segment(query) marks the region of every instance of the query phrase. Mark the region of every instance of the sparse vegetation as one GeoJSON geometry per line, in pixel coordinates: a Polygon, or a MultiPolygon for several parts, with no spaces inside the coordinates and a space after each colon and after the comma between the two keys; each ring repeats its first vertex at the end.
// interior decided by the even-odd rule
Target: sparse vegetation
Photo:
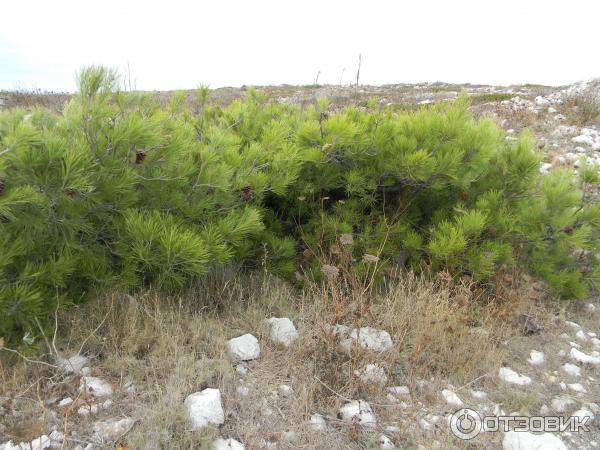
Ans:
{"type": "MultiPolygon", "coordinates": [[[[588,124],[592,123],[600,118],[600,96],[597,89],[594,89],[594,86],[590,86],[583,90],[572,95],[567,100],[567,104],[571,106],[576,116],[576,122],[583,124],[588,124]]],[[[595,83],[600,84],[600,81],[595,83]]]]}
{"type": "Polygon", "coordinates": [[[493,92],[491,93],[487,93],[477,94],[470,96],[470,99],[473,104],[487,103],[494,102],[498,102],[511,99],[515,96],[513,94],[497,92],[493,92]]]}
{"type": "MultiPolygon", "coordinates": [[[[382,423],[394,414],[384,385],[361,383],[353,372],[374,361],[384,367],[392,385],[406,384],[418,393],[417,379],[433,376],[462,385],[498,368],[503,355],[499,342],[501,325],[491,319],[477,317],[473,294],[468,287],[454,291],[442,277],[433,283],[422,278],[412,277],[394,282],[385,293],[365,295],[362,289],[350,291],[340,283],[331,286],[313,285],[313,290],[300,293],[274,277],[255,274],[249,277],[235,272],[220,272],[216,277],[180,296],[169,297],[155,291],[147,291],[130,298],[116,292],[105,293],[92,302],[59,313],[60,328],[57,342],[60,347],[77,348],[97,362],[96,369],[116,387],[115,405],[121,413],[139,419],[122,443],[139,449],[151,444],[158,448],[197,448],[208,445],[218,434],[211,429],[201,433],[189,433],[183,400],[189,393],[203,386],[220,387],[230,415],[220,434],[238,438],[251,448],[259,448],[264,437],[286,446],[285,432],[294,431],[302,436],[302,442],[314,448],[365,448],[378,437],[377,433],[350,432],[336,418],[336,412],[347,398],[369,397],[378,399],[375,408],[382,423]],[[292,317],[299,326],[301,339],[292,349],[284,349],[271,345],[263,345],[260,365],[252,365],[243,385],[251,389],[244,396],[237,391],[241,385],[225,352],[225,340],[253,330],[265,344],[269,335],[262,320],[270,315],[292,317]],[[349,354],[340,349],[328,329],[335,320],[352,325],[357,318],[354,313],[357,296],[363,296],[371,307],[361,320],[389,331],[398,345],[378,357],[357,347],[349,354]],[[295,393],[273,416],[264,416],[265,404],[274,408],[275,400],[263,399],[264,394],[277,390],[281,382],[293,386],[295,393]],[[326,416],[336,431],[324,434],[306,426],[309,415],[318,411],[326,416]],[[338,315],[332,303],[324,302],[324,296],[342,296],[344,314],[338,315]],[[467,339],[471,329],[464,321],[484,331],[477,340],[467,339]],[[135,386],[135,394],[126,394],[124,388],[130,384],[135,386]],[[451,347],[461,352],[450,353],[451,347]]],[[[15,358],[13,367],[0,378],[0,391],[9,392],[42,389],[45,397],[70,396],[77,400],[70,407],[66,430],[77,429],[88,420],[74,412],[92,400],[77,396],[77,381],[57,369],[28,363],[15,358]]],[[[37,421],[47,407],[43,402],[28,402],[19,396],[12,401],[27,408],[23,413],[37,421]]],[[[32,439],[40,431],[32,425],[13,437],[17,441],[32,439]]],[[[420,433],[406,431],[399,441],[412,448],[420,433]]],[[[8,418],[7,426],[22,421],[24,416],[8,418]]],[[[479,304],[483,314],[497,307],[479,304]]]]}

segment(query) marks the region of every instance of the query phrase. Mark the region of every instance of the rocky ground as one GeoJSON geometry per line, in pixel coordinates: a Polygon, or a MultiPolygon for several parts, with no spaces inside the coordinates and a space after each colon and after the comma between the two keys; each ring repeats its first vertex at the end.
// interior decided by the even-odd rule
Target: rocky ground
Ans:
{"type": "MultiPolygon", "coordinates": [[[[360,324],[332,322],[325,306],[320,306],[318,292],[306,300],[279,284],[269,284],[231,303],[224,302],[217,316],[200,308],[191,313],[176,304],[166,312],[146,298],[119,295],[117,304],[103,301],[75,315],[61,318],[56,336],[47,338],[48,358],[32,359],[21,354],[17,368],[2,367],[0,390],[0,450],[57,448],[74,449],[122,449],[213,448],[217,449],[420,448],[587,449],[600,448],[600,303],[594,298],[584,302],[560,303],[530,293],[541,289],[533,280],[525,278],[515,300],[502,305],[502,317],[457,330],[461,308],[423,286],[398,294],[392,293],[373,303],[373,313],[360,324]],[[466,407],[482,417],[554,416],[578,418],[590,431],[516,432],[491,429],[489,422],[472,422],[478,435],[467,441],[454,434],[466,407]],[[441,318],[457,319],[437,330],[441,318]]],[[[261,88],[274,101],[307,104],[324,95],[330,98],[332,109],[352,104],[365,105],[370,98],[383,108],[412,109],[456,99],[463,91],[472,97],[474,114],[494,118],[506,131],[506,140],[514,139],[525,127],[532,131],[544,160],[539,169],[543,174],[562,166],[580,167],[583,163],[600,164],[600,126],[593,108],[600,91],[600,83],[589,82],[558,88],[539,86],[502,87],[436,84],[371,87],[275,87],[261,88]]],[[[213,99],[226,103],[243,94],[244,89],[213,90],[213,99]]],[[[38,103],[59,109],[67,96],[27,100],[26,108],[38,103]]],[[[10,93],[0,93],[0,108],[20,104],[10,93]]],[[[590,199],[596,196],[596,187],[589,186],[590,199]]]]}

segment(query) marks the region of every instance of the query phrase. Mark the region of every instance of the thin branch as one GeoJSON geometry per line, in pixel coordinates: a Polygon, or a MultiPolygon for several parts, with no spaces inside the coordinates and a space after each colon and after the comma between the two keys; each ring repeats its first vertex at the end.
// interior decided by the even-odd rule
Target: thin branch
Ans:
{"type": "Polygon", "coordinates": [[[1,350],[2,350],[10,352],[16,354],[20,357],[25,361],[29,363],[44,365],[51,368],[58,369],[59,367],[53,364],[38,360],[34,360],[29,358],[25,356],[17,350],[5,347],[1,348],[0,349],[1,350]]]}
{"type": "Polygon", "coordinates": [[[84,347],[87,342],[102,326],[105,322],[112,310],[113,306],[111,302],[111,306],[110,308],[100,323],[86,338],[82,343],[78,352],[79,356],[82,352],[84,347]]]}

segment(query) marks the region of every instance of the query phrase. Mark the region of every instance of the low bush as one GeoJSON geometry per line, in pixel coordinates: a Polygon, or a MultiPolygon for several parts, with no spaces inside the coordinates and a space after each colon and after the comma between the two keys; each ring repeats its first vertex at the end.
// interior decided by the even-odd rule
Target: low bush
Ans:
{"type": "Polygon", "coordinates": [[[571,172],[557,171],[542,177],[538,171],[540,159],[528,134],[515,143],[506,141],[500,129],[488,120],[475,121],[468,111],[467,98],[411,113],[349,108],[329,114],[325,99],[308,108],[266,102],[255,90],[225,109],[208,102],[208,89],[201,89],[193,107],[184,106],[185,95],[174,94],[168,107],[162,109],[153,95],[119,92],[117,75],[101,67],[84,68],[79,77],[79,91],[58,116],[42,109],[8,111],[0,114],[0,243],[4,256],[0,262],[0,337],[28,340],[43,331],[56,308],[84,300],[92,289],[105,287],[134,288],[150,284],[169,289],[185,287],[196,277],[230,261],[263,267],[281,276],[291,276],[298,268],[318,279],[325,263],[335,269],[341,258],[361,277],[382,276],[399,268],[447,270],[452,274],[488,281],[501,266],[519,266],[541,276],[563,297],[582,297],[599,274],[596,259],[600,208],[585,203],[579,187],[595,179],[595,171],[584,167],[576,179],[571,172]]]}

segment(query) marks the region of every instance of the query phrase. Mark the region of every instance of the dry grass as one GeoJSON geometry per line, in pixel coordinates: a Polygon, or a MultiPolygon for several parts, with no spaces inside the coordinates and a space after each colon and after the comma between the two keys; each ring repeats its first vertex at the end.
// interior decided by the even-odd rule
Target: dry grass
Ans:
{"type": "Polygon", "coordinates": [[[20,108],[31,109],[38,106],[50,109],[56,111],[60,111],[66,102],[71,98],[71,94],[50,92],[46,92],[38,89],[36,90],[26,90],[4,91],[0,91],[0,99],[3,100],[0,105],[5,108],[9,108],[16,107],[20,108]]]}
{"type": "MultiPolygon", "coordinates": [[[[407,385],[423,399],[439,403],[439,390],[450,384],[469,386],[500,366],[504,353],[499,341],[507,334],[496,305],[482,304],[469,284],[451,284],[439,278],[433,283],[409,274],[378,294],[335,282],[300,292],[281,281],[261,275],[231,277],[208,282],[182,297],[168,297],[149,291],[131,297],[112,292],[61,317],[58,340],[59,351],[83,351],[91,360],[92,374],[110,381],[115,389],[112,408],[89,418],[76,415],[76,409],[95,400],[78,396],[79,377],[65,375],[49,367],[12,360],[13,366],[4,363],[1,383],[6,437],[18,441],[31,439],[55,426],[73,433],[71,444],[92,441],[91,430],[93,421],[117,415],[136,417],[136,425],[121,441],[137,449],[206,448],[217,435],[236,438],[250,448],[261,448],[265,441],[277,443],[280,448],[374,448],[380,432],[388,425],[403,422],[400,434],[390,436],[397,444],[410,448],[431,439],[419,428],[417,419],[387,400],[385,386],[361,383],[354,373],[372,361],[383,367],[389,379],[387,386],[407,385]],[[192,433],[183,406],[185,396],[210,386],[221,389],[226,415],[225,426],[192,433]],[[329,326],[334,323],[387,329],[396,345],[385,353],[374,353],[355,347],[350,355],[340,350],[329,326]],[[249,373],[240,377],[224,352],[226,340],[248,332],[255,334],[261,343],[261,358],[248,364],[249,373]],[[349,398],[369,400],[379,421],[378,429],[370,434],[344,425],[337,418],[337,411],[349,398]],[[264,317],[292,317],[302,337],[288,350],[270,344],[264,317]],[[313,431],[307,421],[314,412],[328,417],[328,432],[313,431]],[[58,408],[56,402],[69,395],[77,401],[69,410],[58,408]],[[295,393],[289,397],[276,394],[281,383],[292,387],[295,393]],[[421,391],[417,379],[435,377],[435,384],[421,391]],[[125,392],[129,381],[135,386],[135,394],[125,392]],[[248,388],[247,396],[237,390],[242,385],[248,388]]],[[[464,444],[450,439],[443,423],[437,439],[457,448],[464,444]]]]}
{"type": "Polygon", "coordinates": [[[598,81],[582,91],[572,95],[565,101],[565,105],[569,108],[571,121],[581,125],[585,125],[593,123],[597,123],[600,119],[600,81],[598,81]]]}

